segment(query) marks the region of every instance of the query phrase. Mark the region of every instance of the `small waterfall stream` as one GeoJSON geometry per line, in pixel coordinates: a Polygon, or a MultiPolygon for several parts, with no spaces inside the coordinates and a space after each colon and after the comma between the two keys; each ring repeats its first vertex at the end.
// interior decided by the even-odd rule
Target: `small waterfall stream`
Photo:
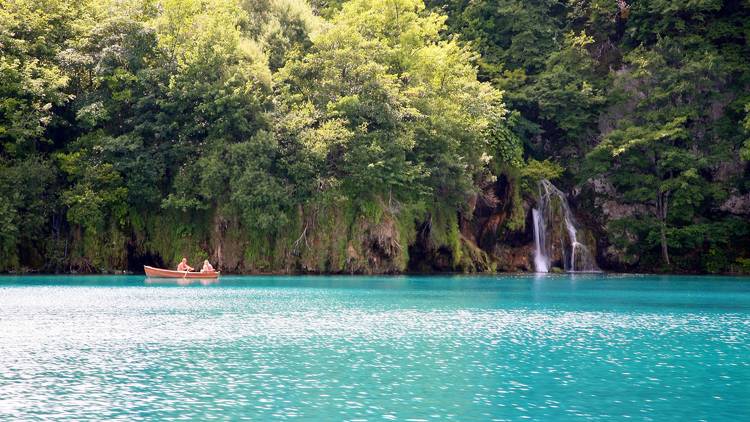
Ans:
{"type": "Polygon", "coordinates": [[[539,200],[537,206],[532,211],[535,244],[534,263],[536,272],[549,272],[553,259],[555,246],[554,241],[559,239],[559,254],[565,272],[598,272],[599,270],[589,249],[578,240],[576,223],[564,193],[547,180],[543,178],[539,183],[539,200]],[[554,223],[559,220],[559,231],[554,223]]]}
{"type": "Polygon", "coordinates": [[[544,223],[544,220],[537,209],[532,209],[532,213],[534,226],[535,248],[534,255],[535,272],[549,272],[549,254],[546,253],[546,238],[545,234],[546,230],[544,223]]]}

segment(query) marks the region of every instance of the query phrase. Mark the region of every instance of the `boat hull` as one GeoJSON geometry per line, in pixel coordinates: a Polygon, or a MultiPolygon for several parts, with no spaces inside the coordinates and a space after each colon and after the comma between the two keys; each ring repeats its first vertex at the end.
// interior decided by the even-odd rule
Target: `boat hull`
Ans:
{"type": "Polygon", "coordinates": [[[144,271],[148,277],[157,278],[166,278],[189,279],[211,279],[218,278],[221,273],[217,271],[207,272],[190,272],[169,270],[147,266],[144,266],[144,271]]]}

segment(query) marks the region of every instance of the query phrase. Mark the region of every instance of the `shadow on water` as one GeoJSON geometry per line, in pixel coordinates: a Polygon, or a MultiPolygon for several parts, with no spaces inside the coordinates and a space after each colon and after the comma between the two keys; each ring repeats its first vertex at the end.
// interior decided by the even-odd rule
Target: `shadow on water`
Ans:
{"type": "Polygon", "coordinates": [[[172,285],[177,286],[184,286],[197,285],[206,286],[215,285],[219,283],[219,279],[215,278],[208,278],[204,279],[196,278],[156,278],[146,277],[144,281],[145,285],[163,285],[168,286],[172,285]]]}
{"type": "Polygon", "coordinates": [[[600,312],[631,311],[646,312],[658,308],[679,312],[686,311],[712,312],[721,310],[746,312],[750,307],[750,277],[637,275],[577,273],[573,274],[513,274],[468,276],[464,275],[338,276],[222,276],[218,279],[164,279],[139,276],[78,276],[72,275],[0,276],[0,288],[44,286],[63,288],[83,287],[132,288],[183,288],[273,291],[288,295],[312,294],[338,297],[347,294],[355,295],[362,300],[373,300],[377,297],[397,296],[426,305],[475,308],[542,309],[565,311],[593,311],[600,312]]]}

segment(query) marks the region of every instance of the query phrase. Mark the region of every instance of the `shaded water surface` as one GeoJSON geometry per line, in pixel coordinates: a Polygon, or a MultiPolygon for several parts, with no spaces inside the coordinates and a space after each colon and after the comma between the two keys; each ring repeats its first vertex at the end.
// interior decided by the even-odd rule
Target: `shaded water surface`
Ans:
{"type": "Polygon", "coordinates": [[[631,419],[638,420],[739,420],[750,415],[750,278],[625,276],[544,276],[456,277],[224,277],[217,283],[176,284],[129,277],[0,277],[0,419],[151,420],[187,419],[308,420],[578,420],[631,419]]]}

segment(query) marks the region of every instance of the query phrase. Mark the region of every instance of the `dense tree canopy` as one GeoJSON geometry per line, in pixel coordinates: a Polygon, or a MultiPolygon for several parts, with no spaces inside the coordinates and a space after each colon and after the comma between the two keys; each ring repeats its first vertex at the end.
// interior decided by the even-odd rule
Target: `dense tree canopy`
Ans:
{"type": "Polygon", "coordinates": [[[593,188],[589,218],[599,219],[608,242],[622,249],[633,266],[645,269],[724,271],[748,252],[748,169],[742,122],[746,115],[750,77],[748,35],[750,6],[743,1],[599,1],[431,0],[428,5],[447,12],[449,28],[457,32],[478,49],[480,76],[506,91],[507,108],[520,111],[520,121],[512,129],[523,139],[528,156],[551,159],[567,167],[563,183],[593,188]],[[603,201],[606,209],[595,208],[603,201]]]}
{"type": "Polygon", "coordinates": [[[575,193],[581,216],[601,238],[598,244],[602,265],[624,269],[725,272],[746,270],[750,259],[750,45],[750,7],[745,1],[459,0],[311,0],[3,0],[0,4],[0,196],[0,270],[97,271],[137,267],[142,261],[170,265],[181,255],[232,261],[234,270],[373,271],[385,258],[399,262],[392,269],[405,270],[409,259],[450,257],[440,269],[488,269],[505,243],[517,246],[531,239],[525,220],[539,177],[552,177],[575,193]]]}

